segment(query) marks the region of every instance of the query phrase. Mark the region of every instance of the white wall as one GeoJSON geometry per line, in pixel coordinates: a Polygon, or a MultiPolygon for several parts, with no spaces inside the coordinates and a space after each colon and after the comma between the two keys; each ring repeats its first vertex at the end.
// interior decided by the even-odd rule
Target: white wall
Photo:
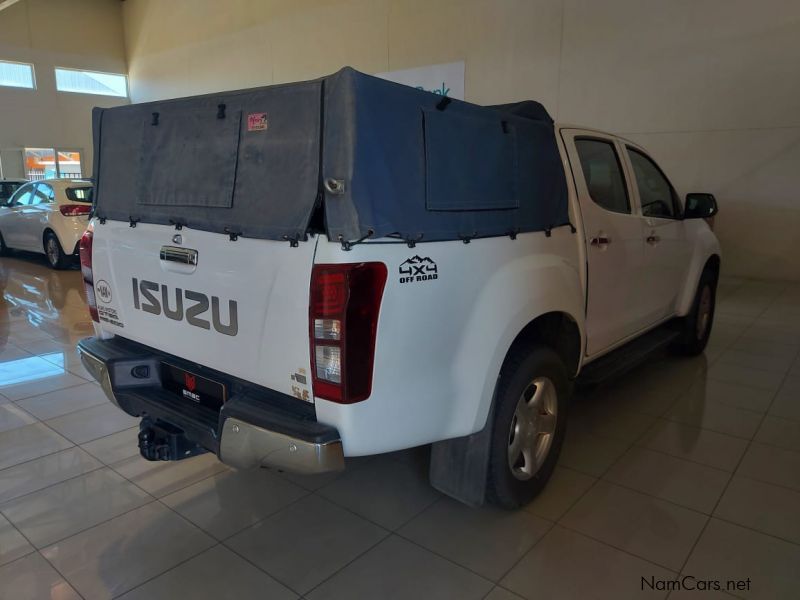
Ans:
{"type": "Polygon", "coordinates": [[[83,168],[85,174],[90,174],[92,162],[91,109],[95,106],[107,107],[127,103],[127,99],[81,94],[57,92],[55,88],[54,66],[122,73],[127,71],[122,26],[120,0],[21,0],[0,12],[0,59],[34,64],[37,90],[0,87],[0,148],[29,147],[57,147],[80,148],[84,149],[83,168]]]}
{"type": "Polygon", "coordinates": [[[800,236],[800,4],[792,0],[427,0],[127,0],[122,8],[133,99],[138,101],[311,78],[333,72],[345,64],[370,73],[465,59],[466,65],[466,98],[477,103],[496,103],[527,98],[539,99],[561,121],[583,124],[624,134],[650,149],[682,191],[715,192],[722,207],[717,223],[724,250],[724,269],[727,274],[800,280],[800,257],[792,243],[800,236]]]}

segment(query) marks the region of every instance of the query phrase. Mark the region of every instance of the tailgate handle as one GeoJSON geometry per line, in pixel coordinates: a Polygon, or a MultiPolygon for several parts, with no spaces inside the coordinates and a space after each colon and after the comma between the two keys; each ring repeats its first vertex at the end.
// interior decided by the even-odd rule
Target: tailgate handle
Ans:
{"type": "Polygon", "coordinates": [[[174,262],[196,266],[198,259],[198,254],[197,250],[172,246],[162,246],[160,252],[160,258],[161,260],[174,262]]]}

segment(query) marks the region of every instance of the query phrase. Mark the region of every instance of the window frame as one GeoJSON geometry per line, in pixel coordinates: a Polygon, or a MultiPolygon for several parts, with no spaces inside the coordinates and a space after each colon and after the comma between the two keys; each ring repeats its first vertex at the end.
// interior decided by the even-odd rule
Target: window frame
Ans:
{"type": "Polygon", "coordinates": [[[684,219],[684,208],[679,195],[675,187],[665,173],[654,159],[646,152],[642,149],[632,145],[628,141],[623,145],[628,154],[627,159],[630,165],[632,177],[634,182],[641,216],[645,218],[662,219],[676,221],[680,221],[684,219]],[[674,216],[663,216],[645,215],[638,181],[633,161],[630,155],[633,151],[650,162],[664,179],[668,185],[671,191],[674,216]]]}
{"type": "Polygon", "coordinates": [[[0,84],[0,87],[21,90],[37,91],[37,80],[36,76],[35,65],[32,63],[2,59],[0,59],[0,63],[30,66],[32,86],[31,87],[21,86],[16,86],[4,84],[0,84]]]}
{"type": "Polygon", "coordinates": [[[598,136],[580,134],[572,137],[572,142],[574,146],[577,159],[586,192],[593,205],[611,214],[619,215],[636,216],[635,212],[636,210],[631,193],[632,189],[628,180],[627,172],[621,155],[619,146],[614,138],[606,138],[598,136]],[[628,212],[623,212],[610,209],[598,203],[591,195],[589,191],[578,146],[578,142],[585,140],[604,143],[611,146],[622,178],[623,186],[628,207],[628,212]]]}
{"type": "Polygon", "coordinates": [[[94,96],[100,96],[114,98],[123,98],[130,99],[130,88],[128,75],[124,73],[118,73],[70,67],[54,66],[53,73],[55,83],[56,91],[60,93],[80,94],[94,96]],[[109,94],[104,94],[95,92],[74,90],[59,89],[58,84],[58,71],[70,71],[72,72],[105,75],[110,75],[123,77],[125,81],[125,95],[109,94]]]}

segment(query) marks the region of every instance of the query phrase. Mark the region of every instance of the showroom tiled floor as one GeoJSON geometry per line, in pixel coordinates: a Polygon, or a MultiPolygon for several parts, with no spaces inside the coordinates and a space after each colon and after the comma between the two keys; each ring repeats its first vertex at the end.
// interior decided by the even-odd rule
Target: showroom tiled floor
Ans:
{"type": "MultiPolygon", "coordinates": [[[[159,598],[461,599],[668,597],[669,591],[641,592],[642,577],[668,583],[683,574],[706,580],[751,579],[751,590],[735,592],[742,598],[797,598],[800,588],[800,284],[727,280],[721,285],[713,337],[705,356],[689,360],[655,359],[616,383],[576,397],[560,465],[544,494],[524,510],[513,512],[467,508],[431,490],[426,481],[427,448],[351,461],[343,474],[312,479],[267,472],[234,472],[207,455],[176,463],[149,463],[137,457],[136,422],[110,405],[76,360],[73,344],[91,332],[78,271],[51,272],[37,256],[22,255],[0,258],[0,599],[159,598]]],[[[732,597],[720,591],[694,595],[710,599],[732,597]]],[[[673,591],[669,598],[693,596],[673,591]]]]}

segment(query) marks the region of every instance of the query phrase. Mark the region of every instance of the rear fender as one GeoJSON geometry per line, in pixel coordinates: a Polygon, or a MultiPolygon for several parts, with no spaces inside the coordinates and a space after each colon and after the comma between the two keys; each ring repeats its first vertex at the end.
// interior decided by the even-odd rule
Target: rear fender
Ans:
{"type": "MultiPolygon", "coordinates": [[[[553,255],[540,255],[532,259],[518,261],[497,272],[486,286],[466,327],[468,333],[455,356],[454,365],[457,373],[465,376],[475,368],[475,348],[487,347],[485,376],[482,382],[480,398],[474,409],[471,431],[480,431],[486,424],[498,376],[508,352],[518,335],[539,316],[554,312],[568,315],[576,324],[580,333],[581,356],[585,345],[584,314],[584,300],[577,269],[561,257],[553,255]],[[503,323],[502,327],[497,327],[499,317],[503,323]]],[[[458,410],[466,410],[462,405],[458,410]]]]}

